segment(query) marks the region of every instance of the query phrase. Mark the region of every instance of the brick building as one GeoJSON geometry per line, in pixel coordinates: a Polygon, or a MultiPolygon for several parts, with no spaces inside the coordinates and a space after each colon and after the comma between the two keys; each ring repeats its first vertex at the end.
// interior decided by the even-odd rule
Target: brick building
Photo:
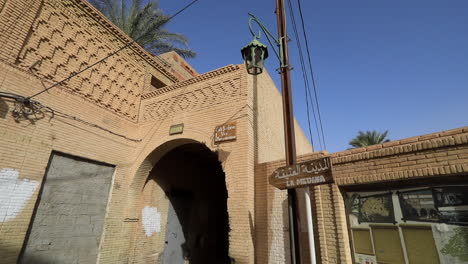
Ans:
{"type": "MultiPolygon", "coordinates": [[[[289,263],[288,226],[285,201],[286,193],[268,185],[268,178],[276,168],[284,163],[283,126],[280,94],[267,73],[256,76],[247,75],[243,65],[230,65],[201,75],[174,52],[154,57],[137,45],[133,45],[89,70],[34,98],[37,104],[18,103],[13,95],[30,96],[83,69],[130,42],[129,38],[84,0],[34,0],[28,1],[0,0],[0,93],[0,207],[0,256],[3,263],[181,263],[227,263],[229,258],[238,263],[289,263]],[[227,137],[221,134],[225,130],[236,131],[227,137]]],[[[382,260],[411,263],[422,252],[414,243],[415,234],[425,236],[434,258],[443,263],[464,263],[466,256],[450,245],[450,241],[465,237],[466,209],[465,176],[468,172],[468,127],[449,131],[391,142],[376,146],[331,154],[335,183],[312,188],[318,258],[323,263],[346,263],[382,260]],[[366,204],[382,206],[379,212],[368,212],[366,204]],[[394,243],[381,242],[382,235],[392,237],[394,243]],[[399,252],[388,257],[383,248],[399,252]]],[[[314,152],[298,125],[296,129],[297,150],[301,161],[330,154],[314,152]]],[[[308,241],[303,220],[300,227],[302,241],[308,241]]],[[[303,250],[304,260],[309,252],[303,250]]]]}

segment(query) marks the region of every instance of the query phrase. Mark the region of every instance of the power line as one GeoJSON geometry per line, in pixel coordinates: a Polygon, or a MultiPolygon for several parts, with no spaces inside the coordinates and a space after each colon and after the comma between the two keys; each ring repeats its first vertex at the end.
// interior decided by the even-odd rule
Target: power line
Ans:
{"type": "MultiPolygon", "coordinates": [[[[314,149],[314,144],[313,139],[310,118],[309,100],[308,96],[309,82],[307,76],[303,56],[301,43],[299,37],[295,20],[291,2],[292,1],[288,0],[288,5],[294,32],[299,52],[299,55],[302,72],[304,83],[304,88],[306,95],[305,99],[306,101],[307,116],[308,126],[309,133],[312,146],[314,149]]],[[[313,108],[312,109],[313,115],[315,120],[315,124],[317,128],[317,121],[315,117],[315,112],[313,108]]],[[[320,136],[319,141],[321,147],[321,145],[320,136]]]]}
{"type": "MultiPolygon", "coordinates": [[[[72,74],[64,79],[39,92],[30,96],[26,99],[30,99],[43,93],[55,87],[60,85],[74,77],[87,70],[102,62],[118,53],[123,50],[131,46],[139,40],[143,35],[137,38],[136,38],[127,44],[98,61],[90,65],[82,70],[72,74]]],[[[184,11],[196,2],[199,0],[193,0],[193,1],[171,16],[170,16],[166,22],[167,23],[168,22],[179,14],[184,11]]]]}
{"type": "Polygon", "coordinates": [[[318,96],[315,79],[311,60],[310,49],[309,47],[307,34],[305,28],[303,15],[302,11],[301,0],[297,0],[301,21],[303,33],[303,36],[305,40],[306,47],[308,58],[310,74],[311,75],[314,92],[318,115],[320,123],[320,127],[322,134],[323,142],[326,149],[325,139],[323,129],[321,114],[319,104],[318,96]]]}
{"type": "MultiPolygon", "coordinates": [[[[15,100],[15,107],[12,113],[16,121],[27,120],[33,122],[46,116],[46,114],[50,114],[51,119],[56,115],[60,117],[77,121],[89,126],[103,130],[109,133],[126,139],[131,141],[138,142],[142,141],[142,139],[133,139],[98,125],[82,119],[65,113],[44,105],[37,101],[30,99],[41,94],[67,81],[81,73],[93,67],[134,44],[139,38],[137,38],[98,61],[92,64],[80,71],[72,74],[66,78],[35,94],[31,96],[27,97],[12,93],[0,91],[0,98],[7,98],[15,100]]],[[[168,18],[166,23],[198,1],[199,0],[194,0],[183,8],[168,18]]],[[[161,58],[154,56],[164,64],[168,64],[161,58]]]]}
{"type": "Polygon", "coordinates": [[[117,133],[111,130],[96,124],[90,122],[72,115],[65,113],[44,105],[38,101],[32,100],[26,97],[12,93],[6,92],[0,92],[0,98],[7,98],[15,100],[14,108],[12,111],[13,118],[18,122],[23,120],[27,120],[31,122],[34,122],[41,119],[46,117],[47,114],[50,115],[50,120],[56,116],[69,119],[74,120],[89,126],[100,129],[116,136],[118,136],[134,142],[141,142],[143,139],[138,139],[130,138],[122,134],[117,133]]]}

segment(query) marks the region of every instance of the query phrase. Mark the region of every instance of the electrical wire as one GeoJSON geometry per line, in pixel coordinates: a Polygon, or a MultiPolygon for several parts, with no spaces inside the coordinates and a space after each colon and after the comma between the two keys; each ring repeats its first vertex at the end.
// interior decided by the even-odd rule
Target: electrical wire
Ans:
{"type": "Polygon", "coordinates": [[[121,134],[115,132],[106,128],[69,114],[59,111],[48,106],[46,106],[39,102],[17,94],[6,92],[0,92],[0,98],[8,98],[14,100],[14,108],[12,111],[12,115],[16,122],[24,121],[26,120],[32,122],[45,118],[48,114],[50,116],[49,120],[53,119],[56,116],[69,119],[74,120],[89,126],[100,129],[116,136],[118,136],[134,142],[141,142],[143,139],[134,139],[121,134]]]}
{"type": "Polygon", "coordinates": [[[325,138],[323,130],[323,127],[321,115],[318,96],[315,79],[311,60],[310,49],[309,47],[307,34],[305,29],[305,25],[303,15],[302,9],[301,0],[297,0],[299,13],[300,13],[301,23],[303,32],[303,36],[305,40],[307,54],[308,56],[308,60],[310,73],[312,80],[313,89],[314,89],[315,98],[320,126],[324,147],[326,148],[325,138]]]}
{"type": "MultiPolygon", "coordinates": [[[[64,79],[39,92],[28,97],[26,98],[30,99],[43,93],[51,89],[64,83],[72,78],[102,62],[118,53],[123,50],[131,46],[139,40],[142,36],[138,37],[140,38],[136,38],[127,44],[123,46],[120,48],[94,63],[88,66],[82,70],[72,74],[64,79]]],[[[170,16],[166,22],[167,23],[168,22],[179,14],[184,11],[196,2],[199,0],[193,0],[193,1],[171,16],[170,16]]]]}
{"type": "MultiPolygon", "coordinates": [[[[31,122],[44,118],[48,113],[50,116],[50,120],[56,116],[73,120],[80,122],[86,125],[100,129],[116,136],[118,136],[134,142],[141,142],[143,139],[134,139],[118,133],[101,126],[71,115],[46,106],[39,102],[31,99],[67,81],[81,73],[93,67],[134,44],[139,38],[137,38],[98,61],[92,64],[80,71],[72,74],[66,78],[31,96],[27,97],[13,93],[0,91],[0,98],[14,99],[14,108],[12,111],[13,118],[18,122],[24,120],[28,120],[31,122]]],[[[199,0],[193,0],[193,1],[177,12],[168,18],[166,23],[198,1],[199,0]]],[[[154,56],[164,64],[168,64],[164,59],[154,56]]]]}
{"type": "MultiPolygon", "coordinates": [[[[304,81],[304,89],[306,94],[305,99],[306,101],[307,117],[309,134],[312,146],[315,150],[312,132],[310,117],[309,99],[308,95],[309,85],[309,82],[307,76],[302,50],[301,42],[300,41],[294,16],[291,2],[292,1],[288,0],[288,6],[290,14],[294,32],[295,37],[298,48],[301,67],[303,79],[304,81]]],[[[315,124],[318,129],[317,122],[314,110],[312,106],[312,110],[315,121],[315,124]]],[[[320,148],[322,145],[320,139],[320,137],[318,137],[320,145],[320,148]]]]}

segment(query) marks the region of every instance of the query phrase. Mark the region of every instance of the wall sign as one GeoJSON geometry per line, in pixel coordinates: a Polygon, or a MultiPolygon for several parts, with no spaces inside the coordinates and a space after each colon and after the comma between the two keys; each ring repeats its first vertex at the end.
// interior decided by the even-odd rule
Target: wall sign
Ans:
{"type": "Polygon", "coordinates": [[[171,126],[169,131],[169,135],[181,134],[183,133],[184,125],[182,122],[181,124],[173,125],[171,126]]]}
{"type": "Polygon", "coordinates": [[[237,129],[236,122],[229,122],[231,123],[226,123],[220,126],[215,127],[214,140],[215,143],[219,143],[227,141],[231,141],[236,140],[237,137],[236,132],[237,134],[237,129]]]}
{"type": "Polygon", "coordinates": [[[274,171],[270,178],[270,184],[280,189],[288,189],[314,185],[333,183],[333,180],[331,172],[331,162],[329,157],[322,158],[308,161],[289,166],[281,167],[274,171]]]}

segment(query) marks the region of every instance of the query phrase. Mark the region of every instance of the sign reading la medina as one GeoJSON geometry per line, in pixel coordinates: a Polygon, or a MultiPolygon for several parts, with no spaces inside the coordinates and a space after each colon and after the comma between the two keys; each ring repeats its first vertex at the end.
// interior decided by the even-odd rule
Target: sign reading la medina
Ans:
{"type": "Polygon", "coordinates": [[[304,186],[316,185],[332,183],[333,181],[331,170],[331,162],[329,157],[325,157],[319,159],[307,161],[289,166],[281,167],[274,171],[270,178],[270,184],[280,189],[285,189],[296,188],[304,186]]]}

